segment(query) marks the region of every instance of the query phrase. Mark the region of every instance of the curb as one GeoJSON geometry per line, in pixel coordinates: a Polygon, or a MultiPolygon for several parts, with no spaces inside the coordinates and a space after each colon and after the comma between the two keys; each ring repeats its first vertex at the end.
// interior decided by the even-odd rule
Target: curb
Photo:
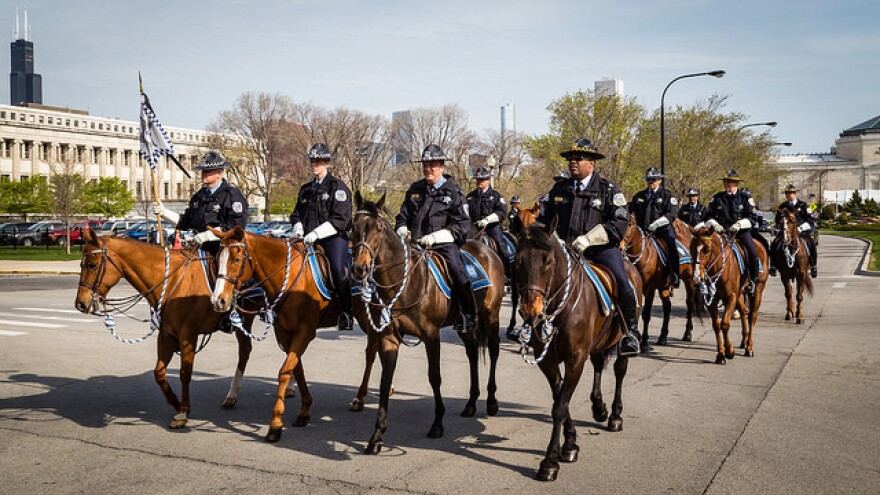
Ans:
{"type": "Polygon", "coordinates": [[[79,275],[79,272],[68,271],[50,270],[45,270],[41,271],[35,270],[4,270],[0,269],[0,275],[79,275]]]}
{"type": "Polygon", "coordinates": [[[873,243],[871,240],[865,238],[852,236],[843,236],[830,233],[826,233],[823,235],[835,235],[838,237],[860,240],[866,244],[866,248],[862,255],[862,258],[853,274],[855,275],[875,277],[880,277],[880,272],[867,269],[870,262],[870,256],[872,251],[873,243]]]}

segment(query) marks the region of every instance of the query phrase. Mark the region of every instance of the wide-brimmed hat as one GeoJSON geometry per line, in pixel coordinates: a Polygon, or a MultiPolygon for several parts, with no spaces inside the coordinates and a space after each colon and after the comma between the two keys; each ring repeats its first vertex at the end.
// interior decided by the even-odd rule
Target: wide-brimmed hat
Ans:
{"type": "Polygon", "coordinates": [[[224,169],[232,165],[228,162],[227,162],[219,151],[213,150],[206,153],[202,158],[200,163],[192,168],[196,171],[218,169],[224,169]]]}
{"type": "Polygon", "coordinates": [[[514,196],[510,198],[510,203],[521,203],[521,198],[518,196],[514,196]]]}
{"type": "Polygon", "coordinates": [[[605,155],[601,154],[595,146],[588,140],[584,138],[579,138],[571,145],[570,149],[561,152],[559,155],[566,159],[575,156],[582,156],[594,160],[600,160],[605,158],[605,155]]]}
{"type": "Polygon", "coordinates": [[[307,156],[310,161],[331,161],[334,159],[329,149],[326,144],[322,143],[316,143],[310,148],[307,156]]]}
{"type": "Polygon", "coordinates": [[[654,167],[649,167],[642,179],[648,180],[661,179],[665,178],[665,174],[662,173],[658,168],[654,167]]]}
{"type": "Polygon", "coordinates": [[[443,150],[437,145],[432,144],[425,147],[423,151],[420,159],[415,160],[415,162],[424,162],[439,161],[443,162],[450,161],[450,158],[448,158],[443,150]]]}
{"type": "Polygon", "coordinates": [[[489,168],[485,167],[479,167],[474,171],[473,178],[475,180],[487,180],[492,177],[492,173],[489,168]]]}
{"type": "Polygon", "coordinates": [[[788,184],[784,189],[783,193],[794,193],[798,192],[798,189],[792,184],[788,184]]]}
{"type": "Polygon", "coordinates": [[[728,181],[734,181],[738,182],[743,180],[738,176],[737,170],[733,169],[728,169],[724,177],[723,177],[719,180],[728,181]]]}
{"type": "Polygon", "coordinates": [[[687,193],[688,196],[698,196],[701,194],[700,193],[698,189],[692,187],[692,188],[689,189],[687,193]]]}

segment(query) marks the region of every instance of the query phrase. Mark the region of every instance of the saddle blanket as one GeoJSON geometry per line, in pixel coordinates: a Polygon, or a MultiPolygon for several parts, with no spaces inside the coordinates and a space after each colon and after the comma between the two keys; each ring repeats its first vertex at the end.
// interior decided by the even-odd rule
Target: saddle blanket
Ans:
{"type": "MultiPolygon", "coordinates": [[[[679,264],[687,264],[692,262],[689,251],[680,240],[676,238],[676,246],[679,256],[679,264]]],[[[658,252],[661,262],[665,266],[668,264],[664,250],[661,247],[657,239],[652,236],[650,238],[658,252]]]]}
{"type": "MultiPolygon", "coordinates": [[[[492,284],[487,273],[480,263],[468,252],[461,250],[460,252],[462,261],[464,265],[466,273],[474,291],[483,289],[492,286],[492,284]]],[[[426,259],[428,268],[441,291],[447,298],[451,298],[452,290],[448,282],[435,262],[433,257],[429,256],[426,259]]]]}
{"type": "Polygon", "coordinates": [[[613,304],[610,296],[606,288],[588,261],[584,258],[580,257],[581,264],[589,279],[592,283],[599,297],[604,315],[608,316],[613,308],[613,304]]]}
{"type": "MultiPolygon", "coordinates": [[[[731,242],[732,249],[736,256],[740,271],[740,274],[746,274],[746,268],[744,262],[744,256],[737,242],[731,242]]],[[[758,273],[763,273],[763,266],[759,257],[758,264],[758,273]]]]}
{"type": "Polygon", "coordinates": [[[309,268],[315,281],[316,287],[323,298],[326,300],[332,299],[332,294],[325,280],[315,251],[313,247],[310,247],[306,257],[309,268]]]}
{"type": "MultiPolygon", "coordinates": [[[[513,241],[509,232],[503,232],[502,237],[504,244],[502,247],[504,253],[507,257],[508,261],[512,263],[515,257],[516,253],[516,247],[513,241]]],[[[486,246],[491,248],[490,237],[484,235],[483,241],[486,246]]]]}

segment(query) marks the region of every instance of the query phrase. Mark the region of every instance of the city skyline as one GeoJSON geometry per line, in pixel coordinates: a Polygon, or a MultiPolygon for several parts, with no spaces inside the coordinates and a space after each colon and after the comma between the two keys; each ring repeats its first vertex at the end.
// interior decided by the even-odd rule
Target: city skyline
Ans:
{"type": "MultiPolygon", "coordinates": [[[[871,86],[880,74],[875,62],[880,38],[871,25],[880,7],[868,1],[851,1],[846,7],[818,2],[748,2],[732,5],[714,1],[626,2],[610,5],[595,1],[534,4],[527,2],[384,2],[379,5],[345,1],[251,2],[224,0],[215,2],[125,4],[114,2],[70,3],[49,1],[27,6],[36,72],[43,75],[43,104],[84,109],[97,116],[137,120],[137,71],[141,71],[155,108],[169,125],[201,129],[245,91],[275,92],[330,108],[343,106],[390,118],[394,111],[456,103],[468,112],[472,130],[499,129],[498,108],[508,102],[516,107],[517,130],[530,134],[547,133],[547,104],[569,92],[592,89],[594,82],[608,76],[624,81],[627,97],[633,96],[650,111],[658,107],[663,87],[677,75],[716,69],[728,71],[724,79],[698,78],[679,82],[666,94],[666,110],[707,100],[712,94],[730,95],[724,111],[748,114],[748,122],[779,121],[772,131],[777,140],[795,143],[782,152],[827,152],[841,131],[880,114],[880,98],[871,86]]],[[[6,4],[6,28],[13,32],[16,5],[6,4]]],[[[8,50],[0,63],[10,67],[8,50]]]]}

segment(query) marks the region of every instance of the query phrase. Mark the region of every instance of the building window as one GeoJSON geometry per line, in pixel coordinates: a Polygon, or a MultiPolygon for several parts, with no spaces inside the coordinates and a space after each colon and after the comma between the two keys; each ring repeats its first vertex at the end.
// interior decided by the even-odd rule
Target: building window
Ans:
{"type": "Polygon", "coordinates": [[[99,123],[98,125],[98,129],[101,130],[103,130],[103,123],[99,123]]]}
{"type": "Polygon", "coordinates": [[[0,175],[0,182],[8,182],[11,180],[11,176],[8,174],[2,174],[4,175],[0,175]]]}
{"type": "Polygon", "coordinates": [[[164,182],[163,185],[163,196],[164,198],[168,198],[170,193],[170,189],[169,184],[168,182],[164,182]]]}
{"type": "Polygon", "coordinates": [[[96,185],[97,183],[97,178],[91,178],[89,181],[90,184],[92,185],[96,185]]]}
{"type": "Polygon", "coordinates": [[[114,125],[113,127],[113,131],[116,132],[120,131],[119,130],[118,125],[114,125]]]}
{"type": "Polygon", "coordinates": [[[84,163],[85,161],[85,148],[81,146],[77,146],[79,147],[76,147],[76,161],[79,163],[84,163]]]}
{"type": "Polygon", "coordinates": [[[11,152],[12,148],[14,145],[14,141],[11,139],[7,139],[3,141],[2,152],[2,154],[4,158],[8,158],[11,156],[11,152]]]}
{"type": "Polygon", "coordinates": [[[15,112],[10,112],[10,120],[15,120],[16,116],[15,112]]]}
{"type": "Polygon", "coordinates": [[[38,121],[41,124],[45,123],[44,122],[44,116],[40,115],[38,121]]]}
{"type": "Polygon", "coordinates": [[[25,114],[20,114],[20,119],[18,119],[22,122],[26,121],[25,120],[25,116],[26,118],[25,114]]]}
{"type": "Polygon", "coordinates": [[[32,115],[28,115],[28,121],[32,123],[34,122],[34,116],[32,115]]]}
{"type": "Polygon", "coordinates": [[[23,142],[21,145],[21,152],[20,154],[21,158],[25,159],[29,159],[30,157],[30,151],[31,143],[29,142],[23,142]]]}
{"type": "Polygon", "coordinates": [[[181,183],[177,183],[176,186],[176,197],[179,199],[183,197],[183,184],[181,183]]]}
{"type": "Polygon", "coordinates": [[[27,175],[21,175],[20,178],[21,181],[29,179],[29,176],[27,175]]]}
{"type": "Polygon", "coordinates": [[[114,149],[113,151],[112,149],[108,151],[108,157],[109,165],[114,165],[114,149]]]}
{"type": "Polygon", "coordinates": [[[65,119],[65,125],[69,127],[71,123],[70,120],[71,119],[65,119]]]}
{"type": "Polygon", "coordinates": [[[53,124],[53,117],[49,116],[47,119],[47,123],[49,124],[53,124]]]}
{"type": "Polygon", "coordinates": [[[6,119],[6,112],[4,111],[0,111],[0,118],[5,119],[6,119]]]}
{"type": "Polygon", "coordinates": [[[78,120],[74,120],[74,127],[79,127],[79,122],[78,120]]]}
{"type": "Polygon", "coordinates": [[[143,184],[141,181],[137,181],[136,184],[136,195],[139,197],[141,197],[143,193],[143,184]]]}

